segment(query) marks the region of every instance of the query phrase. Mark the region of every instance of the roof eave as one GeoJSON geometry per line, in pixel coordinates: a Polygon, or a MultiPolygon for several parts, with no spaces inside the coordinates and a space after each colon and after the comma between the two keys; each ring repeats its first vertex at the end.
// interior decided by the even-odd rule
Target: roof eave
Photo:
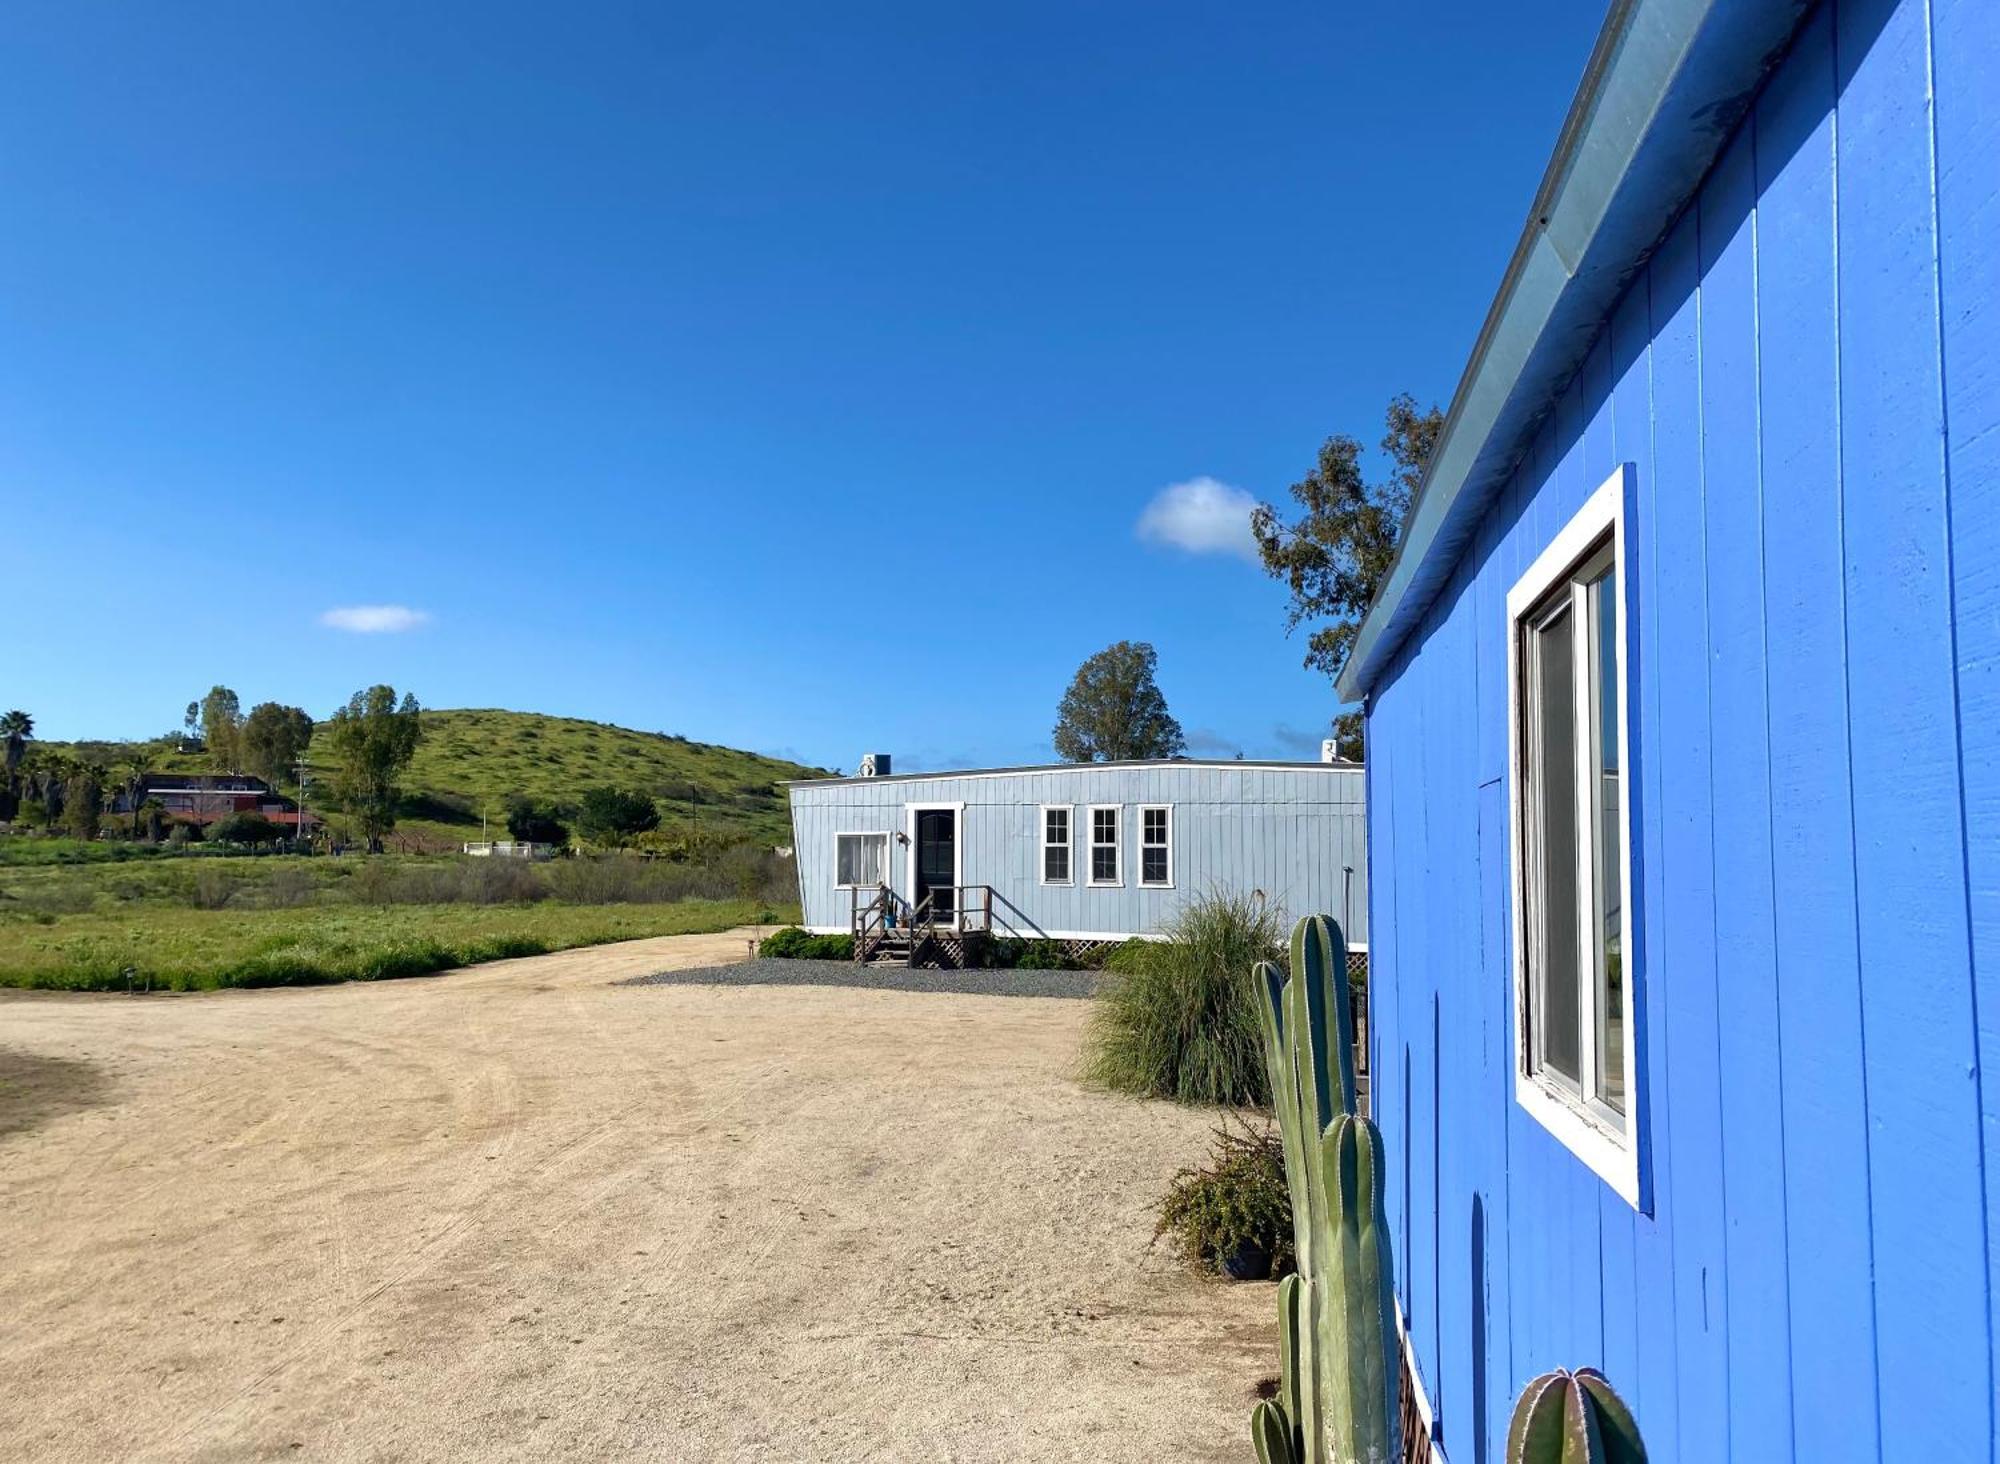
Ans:
{"type": "Polygon", "coordinates": [[[1397,556],[1364,620],[1336,684],[1343,701],[1362,701],[1442,587],[1484,512],[1520,461],[1549,409],[1581,365],[1612,307],[1700,184],[1814,0],[1619,0],[1605,22],[1516,249],[1457,389],[1427,474],[1410,506],[1397,556]]]}

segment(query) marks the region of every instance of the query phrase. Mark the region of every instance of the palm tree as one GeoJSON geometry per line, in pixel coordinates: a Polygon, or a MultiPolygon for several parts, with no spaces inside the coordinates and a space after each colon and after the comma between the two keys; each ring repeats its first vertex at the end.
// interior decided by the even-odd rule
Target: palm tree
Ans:
{"type": "Polygon", "coordinates": [[[130,816],[130,837],[137,839],[140,817],[138,792],[147,771],[147,763],[144,757],[135,752],[119,756],[110,771],[115,783],[124,793],[130,816]]]}
{"type": "Polygon", "coordinates": [[[16,708],[0,716],[0,739],[4,739],[4,786],[0,786],[0,816],[12,819],[18,804],[18,769],[34,726],[32,716],[16,708]]]}

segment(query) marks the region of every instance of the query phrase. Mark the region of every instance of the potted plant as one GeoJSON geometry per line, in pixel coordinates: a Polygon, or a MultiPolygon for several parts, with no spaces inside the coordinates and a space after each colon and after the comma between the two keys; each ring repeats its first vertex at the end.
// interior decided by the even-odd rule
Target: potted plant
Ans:
{"type": "Polygon", "coordinates": [[[1239,1118],[1233,1127],[1226,1123],[1215,1130],[1213,1150],[1206,1166],[1180,1170],[1160,1204],[1155,1239],[1167,1238],[1178,1256],[1191,1268],[1218,1273],[1234,1280],[1256,1280],[1283,1275],[1293,1267],[1291,1204],[1284,1174],[1282,1141],[1274,1130],[1254,1127],[1239,1118]]]}

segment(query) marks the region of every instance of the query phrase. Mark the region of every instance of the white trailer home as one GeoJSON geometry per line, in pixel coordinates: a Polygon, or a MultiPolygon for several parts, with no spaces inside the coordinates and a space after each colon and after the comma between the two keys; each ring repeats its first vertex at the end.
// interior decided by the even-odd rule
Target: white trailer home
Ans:
{"type": "Polygon", "coordinates": [[[1367,948],[1364,769],[1351,761],[1268,762],[1173,759],[907,774],[891,773],[887,755],[872,754],[858,776],[788,783],[805,925],[817,933],[892,934],[928,924],[955,935],[986,933],[1081,943],[1154,935],[1189,898],[1214,890],[1258,895],[1274,904],[1286,923],[1309,912],[1335,916],[1358,952],[1367,948]]]}

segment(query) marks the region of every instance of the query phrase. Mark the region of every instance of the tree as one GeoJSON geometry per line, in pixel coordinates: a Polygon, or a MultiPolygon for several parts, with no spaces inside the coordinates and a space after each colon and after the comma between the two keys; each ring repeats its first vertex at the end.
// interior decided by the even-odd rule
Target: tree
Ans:
{"type": "Polygon", "coordinates": [[[199,703],[201,733],[214,767],[219,771],[235,772],[241,769],[240,733],[242,724],[239,698],[233,690],[216,684],[199,703]]]}
{"type": "Polygon", "coordinates": [[[563,845],[568,843],[569,831],[561,821],[561,811],[554,805],[516,794],[508,799],[506,809],[506,824],[511,838],[523,842],[563,845]]]}
{"type": "Polygon", "coordinates": [[[255,706],[242,726],[240,734],[241,763],[244,769],[262,778],[274,787],[281,785],[310,744],[314,727],[313,719],[300,708],[268,702],[255,706]]]}
{"type": "Polygon", "coordinates": [[[576,819],[579,832],[592,843],[621,845],[634,836],[653,829],[659,823],[659,814],[653,799],[645,793],[620,791],[609,787],[588,789],[582,796],[576,819]]]}
{"type": "Polygon", "coordinates": [[[19,768],[34,727],[32,716],[16,708],[0,715],[0,737],[4,739],[4,785],[0,785],[0,818],[12,819],[19,803],[19,768]]]}
{"type": "MultiPolygon", "coordinates": [[[[1309,634],[1304,664],[1336,679],[1345,663],[1361,623],[1394,559],[1407,509],[1422,478],[1443,426],[1443,414],[1435,407],[1421,412],[1407,392],[1392,399],[1385,414],[1386,430],[1380,446],[1392,464],[1387,477],[1371,485],[1363,475],[1360,441],[1343,434],[1325,439],[1313,469],[1289,490],[1302,513],[1288,524],[1268,502],[1253,509],[1251,525],[1265,571],[1288,587],[1287,635],[1306,622],[1326,621],[1309,634]]],[[[1343,755],[1361,755],[1361,716],[1348,713],[1334,720],[1343,755]]]]}
{"type": "Polygon", "coordinates": [[[1184,753],[1185,738],[1156,684],[1157,653],[1150,644],[1121,641],[1086,659],[1060,702],[1053,737],[1056,752],[1064,761],[1081,762],[1172,757],[1184,753]]]}
{"type": "Polygon", "coordinates": [[[328,729],[329,747],[335,763],[334,791],[360,830],[370,853],[381,852],[382,836],[394,827],[400,792],[396,781],[413,757],[421,738],[421,710],[415,696],[406,694],[399,703],[393,686],[377,685],[357,693],[334,714],[328,729]]]}
{"type": "Polygon", "coordinates": [[[190,701],[187,705],[184,717],[184,736],[188,742],[198,741],[201,715],[201,705],[199,701],[190,701]]]}
{"type": "Polygon", "coordinates": [[[109,771],[115,787],[123,789],[130,817],[129,824],[130,836],[137,839],[139,826],[139,804],[138,791],[147,770],[146,759],[135,751],[121,756],[115,761],[109,771]]]}
{"type": "Polygon", "coordinates": [[[77,838],[87,840],[96,838],[100,828],[102,807],[101,788],[95,769],[80,767],[65,783],[63,809],[64,826],[77,838]]]}
{"type": "Polygon", "coordinates": [[[45,811],[47,827],[61,827],[67,783],[81,770],[81,763],[62,750],[43,745],[29,750],[21,763],[20,782],[23,797],[40,805],[45,811]]]}

